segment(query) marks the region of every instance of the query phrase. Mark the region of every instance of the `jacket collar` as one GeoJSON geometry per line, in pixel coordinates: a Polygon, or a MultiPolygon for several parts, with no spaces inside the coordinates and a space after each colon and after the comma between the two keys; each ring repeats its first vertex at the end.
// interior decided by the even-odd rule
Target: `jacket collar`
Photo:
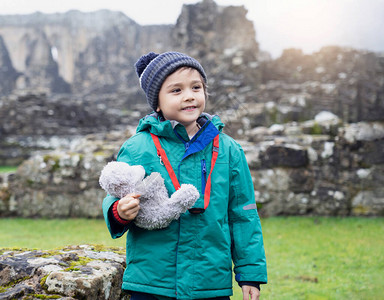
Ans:
{"type": "MultiPolygon", "coordinates": [[[[178,135],[186,141],[190,140],[184,126],[174,121],[166,120],[159,113],[154,112],[141,119],[137,128],[136,132],[148,131],[160,137],[165,137],[173,139],[179,139],[178,135]]],[[[203,125],[208,121],[212,122],[213,125],[221,132],[224,125],[220,119],[217,115],[211,115],[204,112],[198,119],[198,124],[203,125]]]]}

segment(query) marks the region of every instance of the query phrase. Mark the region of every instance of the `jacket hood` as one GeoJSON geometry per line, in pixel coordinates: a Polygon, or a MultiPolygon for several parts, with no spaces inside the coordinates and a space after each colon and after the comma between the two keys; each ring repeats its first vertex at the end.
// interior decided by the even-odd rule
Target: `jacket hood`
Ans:
{"type": "MultiPolygon", "coordinates": [[[[168,120],[164,120],[164,118],[158,113],[154,112],[154,113],[148,115],[141,119],[137,128],[136,132],[148,131],[154,134],[159,136],[170,137],[175,137],[174,129],[182,136],[187,136],[186,132],[185,127],[178,123],[174,128],[172,121],[168,120]]],[[[211,115],[206,113],[202,113],[198,120],[202,118],[206,119],[207,121],[211,121],[214,126],[221,132],[224,126],[225,126],[217,115],[211,115]]]]}

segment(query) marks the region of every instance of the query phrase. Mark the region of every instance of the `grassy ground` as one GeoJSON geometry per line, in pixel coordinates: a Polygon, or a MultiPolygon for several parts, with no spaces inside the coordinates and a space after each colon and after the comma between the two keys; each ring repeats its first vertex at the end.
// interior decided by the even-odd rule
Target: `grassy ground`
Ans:
{"type": "Polygon", "coordinates": [[[13,172],[17,170],[17,166],[0,166],[0,173],[2,173],[13,172]]]}
{"type": "Polygon", "coordinates": [[[265,220],[263,228],[268,261],[269,283],[265,289],[265,299],[378,299],[382,298],[384,271],[384,219],[338,218],[275,218],[265,220]]]}
{"type": "MultiPolygon", "coordinates": [[[[262,286],[261,299],[382,299],[384,271],[384,218],[371,219],[357,218],[310,218],[294,217],[284,218],[262,219],[265,247],[267,256],[269,284],[262,286]]],[[[103,220],[87,220],[83,219],[63,220],[0,219],[0,247],[22,247],[48,249],[59,247],[71,244],[100,244],[108,246],[124,246],[124,239],[114,240],[110,239],[103,220]]],[[[240,289],[235,285],[235,294],[231,299],[242,299],[240,289]]]]}

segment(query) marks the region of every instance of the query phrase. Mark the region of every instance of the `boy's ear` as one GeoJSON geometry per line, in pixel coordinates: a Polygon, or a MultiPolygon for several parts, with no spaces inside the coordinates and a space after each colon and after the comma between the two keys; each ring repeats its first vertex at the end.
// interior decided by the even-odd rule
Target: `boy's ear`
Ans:
{"type": "Polygon", "coordinates": [[[160,112],[160,107],[158,106],[156,110],[156,112],[160,112]]]}

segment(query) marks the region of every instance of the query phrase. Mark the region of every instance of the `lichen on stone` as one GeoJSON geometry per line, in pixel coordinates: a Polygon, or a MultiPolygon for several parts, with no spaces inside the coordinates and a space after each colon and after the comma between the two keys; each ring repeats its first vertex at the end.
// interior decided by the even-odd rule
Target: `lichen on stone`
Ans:
{"type": "Polygon", "coordinates": [[[96,300],[121,299],[125,298],[121,294],[121,286],[123,273],[125,266],[125,255],[118,254],[107,249],[107,251],[98,251],[107,247],[96,245],[82,245],[78,246],[69,246],[62,249],[46,250],[11,249],[1,249],[0,264],[0,275],[1,281],[0,294],[0,298],[11,299],[46,299],[67,298],[96,300]]]}

